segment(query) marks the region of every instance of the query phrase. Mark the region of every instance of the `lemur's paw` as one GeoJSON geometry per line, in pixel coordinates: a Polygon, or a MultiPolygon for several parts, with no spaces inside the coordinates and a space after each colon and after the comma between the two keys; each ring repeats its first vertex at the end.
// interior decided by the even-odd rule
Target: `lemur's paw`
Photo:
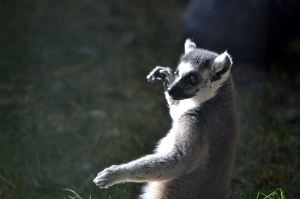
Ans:
{"type": "Polygon", "coordinates": [[[117,182],[117,178],[116,165],[114,165],[110,167],[103,170],[102,172],[98,173],[97,177],[93,180],[94,183],[101,188],[107,188],[112,185],[116,183],[117,182]]]}
{"type": "Polygon", "coordinates": [[[172,75],[172,70],[170,69],[171,68],[158,66],[150,72],[147,77],[147,80],[150,82],[154,82],[156,80],[161,80],[166,78],[167,76],[172,75]]]}

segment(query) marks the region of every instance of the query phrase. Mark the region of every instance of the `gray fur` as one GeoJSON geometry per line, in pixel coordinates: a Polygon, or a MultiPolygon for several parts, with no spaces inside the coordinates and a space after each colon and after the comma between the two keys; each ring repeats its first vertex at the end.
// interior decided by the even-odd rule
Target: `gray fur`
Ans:
{"type": "Polygon", "coordinates": [[[171,129],[166,136],[159,143],[154,153],[125,164],[111,166],[98,174],[94,181],[100,188],[106,188],[116,183],[125,182],[147,182],[144,188],[144,192],[139,198],[144,199],[219,199],[226,198],[232,169],[233,166],[236,143],[238,136],[238,128],[236,115],[234,108],[233,84],[230,74],[230,70],[232,63],[231,58],[226,52],[220,55],[205,50],[194,48],[195,44],[187,39],[185,47],[186,52],[181,59],[181,63],[173,76],[171,68],[162,67],[156,67],[147,77],[150,82],[159,79],[164,81],[165,89],[165,93],[170,109],[170,113],[173,119],[173,124],[171,129]]]}

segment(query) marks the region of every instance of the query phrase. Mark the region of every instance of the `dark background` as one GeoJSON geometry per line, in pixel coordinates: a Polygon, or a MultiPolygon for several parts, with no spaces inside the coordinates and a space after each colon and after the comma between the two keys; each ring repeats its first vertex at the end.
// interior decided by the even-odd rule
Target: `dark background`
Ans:
{"type": "MultiPolygon", "coordinates": [[[[140,184],[129,183],[116,185],[108,189],[98,189],[92,181],[98,172],[111,165],[129,161],[151,152],[154,148],[155,144],[170,128],[171,122],[163,93],[163,88],[160,83],[148,84],[145,78],[149,71],[157,65],[175,67],[183,51],[184,33],[183,15],[189,2],[181,0],[130,0],[116,1],[94,0],[50,1],[46,0],[18,1],[0,0],[0,198],[64,198],[74,194],[62,189],[67,188],[73,190],[84,198],[135,198],[140,191],[140,184]]],[[[270,54],[267,68],[235,62],[232,69],[237,91],[237,107],[240,120],[241,134],[237,150],[236,165],[230,190],[230,198],[256,198],[258,192],[269,193],[281,188],[288,199],[300,197],[299,181],[300,177],[300,146],[299,121],[300,95],[299,62],[276,61],[270,54]]],[[[288,40],[284,50],[286,54],[282,59],[299,57],[300,51],[299,36],[288,40]]]]}

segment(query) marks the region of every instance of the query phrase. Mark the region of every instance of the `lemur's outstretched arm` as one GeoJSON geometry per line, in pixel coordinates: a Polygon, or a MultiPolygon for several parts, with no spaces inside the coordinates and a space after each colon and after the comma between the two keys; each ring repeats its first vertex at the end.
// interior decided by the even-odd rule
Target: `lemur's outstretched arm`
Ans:
{"type": "Polygon", "coordinates": [[[137,182],[156,181],[167,180],[175,177],[183,173],[188,167],[185,160],[184,160],[178,154],[175,153],[171,154],[164,154],[166,155],[154,154],[148,155],[134,161],[130,162],[126,164],[118,165],[114,165],[104,170],[98,174],[94,181],[97,185],[102,188],[106,188],[116,183],[125,182],[137,182]]]}
{"type": "Polygon", "coordinates": [[[175,78],[174,77],[173,73],[171,68],[167,67],[165,67],[157,66],[156,68],[151,71],[147,77],[148,81],[150,82],[154,82],[156,80],[162,80],[164,84],[164,88],[166,92],[169,86],[169,85],[173,83],[175,78]]]}
{"type": "Polygon", "coordinates": [[[125,164],[118,165],[114,165],[105,169],[97,175],[94,181],[100,188],[106,188],[114,184],[124,182],[138,182],[161,181],[172,179],[195,170],[199,165],[206,157],[208,146],[202,143],[202,134],[193,132],[194,125],[185,125],[183,126],[179,125],[174,133],[178,132],[182,132],[176,136],[178,140],[172,149],[168,152],[161,153],[157,152],[153,154],[147,155],[138,159],[125,164]]]}

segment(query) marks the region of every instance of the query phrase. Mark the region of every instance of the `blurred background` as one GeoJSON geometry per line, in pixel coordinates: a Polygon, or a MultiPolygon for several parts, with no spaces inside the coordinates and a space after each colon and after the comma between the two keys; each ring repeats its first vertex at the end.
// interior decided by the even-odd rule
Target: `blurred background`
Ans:
{"type": "Polygon", "coordinates": [[[230,198],[256,198],[259,191],[269,193],[281,187],[287,199],[299,198],[300,194],[300,111],[300,57],[299,4],[297,0],[284,1],[280,0],[271,1],[245,0],[238,3],[232,0],[196,0],[192,1],[176,0],[122,0],[93,0],[53,1],[45,0],[19,1],[0,0],[0,198],[65,198],[74,194],[63,189],[71,189],[84,198],[135,198],[140,192],[141,184],[129,183],[116,185],[108,189],[98,189],[92,181],[98,172],[111,165],[127,162],[152,152],[156,143],[170,129],[171,121],[165,101],[161,82],[149,84],[144,77],[157,65],[175,68],[183,51],[183,44],[186,37],[192,38],[198,46],[221,53],[226,50],[233,56],[233,77],[236,85],[237,109],[240,120],[241,133],[237,151],[236,164],[230,189],[230,198]]]}

